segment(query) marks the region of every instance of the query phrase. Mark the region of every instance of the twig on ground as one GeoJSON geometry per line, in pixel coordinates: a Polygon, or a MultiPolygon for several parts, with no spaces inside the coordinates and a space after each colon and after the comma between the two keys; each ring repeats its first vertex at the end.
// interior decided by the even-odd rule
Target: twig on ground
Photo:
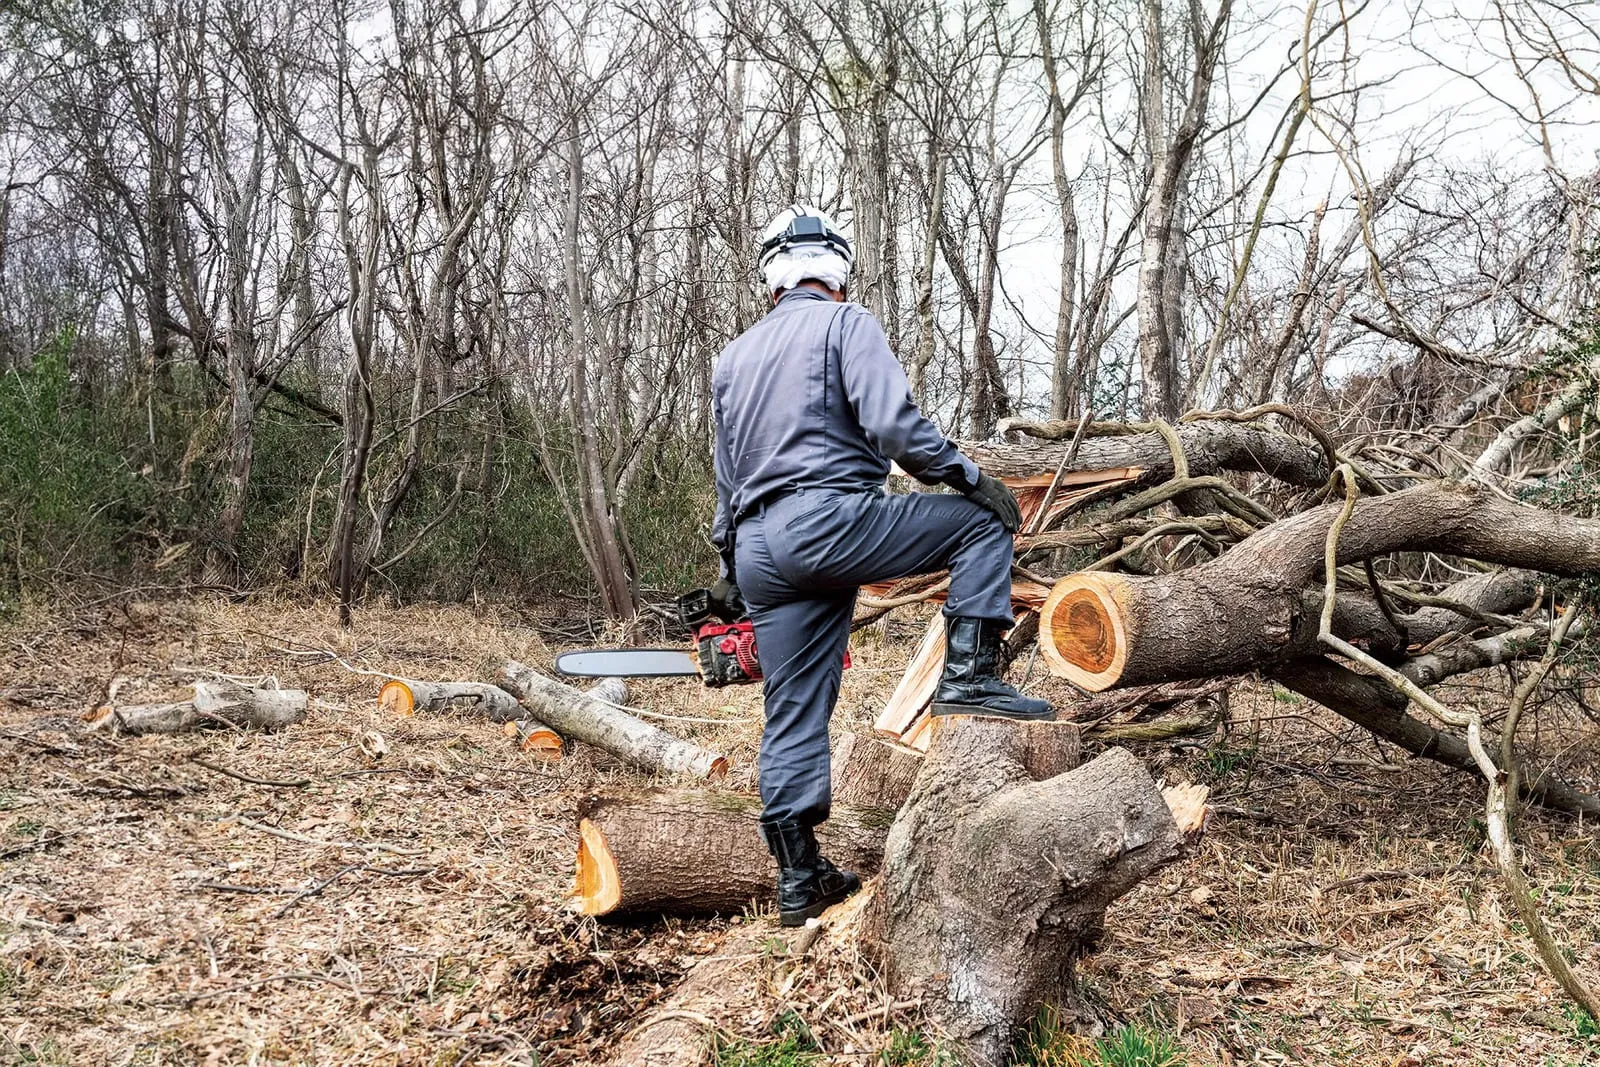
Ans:
{"type": "Polygon", "coordinates": [[[0,848],[0,859],[7,859],[48,848],[65,840],[69,835],[50,827],[45,827],[31,840],[21,844],[0,848]]]}
{"type": "Polygon", "coordinates": [[[279,780],[259,778],[239,772],[191,754],[190,762],[207,769],[234,779],[251,784],[279,788],[296,788],[310,786],[311,779],[279,780]]]}

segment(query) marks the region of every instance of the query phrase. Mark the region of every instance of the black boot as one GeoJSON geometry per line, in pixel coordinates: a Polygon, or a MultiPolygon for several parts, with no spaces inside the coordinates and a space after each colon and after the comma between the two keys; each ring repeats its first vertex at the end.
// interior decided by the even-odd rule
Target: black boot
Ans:
{"type": "Polygon", "coordinates": [[[826,908],[845,899],[860,888],[860,879],[854,872],[840,870],[820,855],[812,828],[798,823],[762,821],[761,826],[762,835],[779,866],[778,899],[780,922],[785,927],[801,926],[810,918],[820,915],[826,908]]]}
{"type": "Polygon", "coordinates": [[[1024,720],[1050,720],[1055,717],[1049,702],[1025,696],[1000,678],[1002,639],[1005,627],[998,621],[968,617],[951,617],[946,620],[947,642],[945,669],[933,699],[932,715],[964,714],[996,716],[1024,720]]]}

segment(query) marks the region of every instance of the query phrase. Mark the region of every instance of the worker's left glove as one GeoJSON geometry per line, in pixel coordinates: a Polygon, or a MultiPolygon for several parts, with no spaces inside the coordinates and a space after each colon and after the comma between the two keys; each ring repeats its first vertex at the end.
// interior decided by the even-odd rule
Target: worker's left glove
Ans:
{"type": "Polygon", "coordinates": [[[1001,480],[989,475],[980,473],[976,484],[962,494],[968,499],[982,506],[996,514],[1008,532],[1014,533],[1019,529],[1022,519],[1019,505],[1011,490],[1001,480]]]}
{"type": "Polygon", "coordinates": [[[709,588],[709,597],[714,614],[729,622],[733,622],[743,619],[749,614],[741,593],[736,584],[723,577],[709,588]]]}

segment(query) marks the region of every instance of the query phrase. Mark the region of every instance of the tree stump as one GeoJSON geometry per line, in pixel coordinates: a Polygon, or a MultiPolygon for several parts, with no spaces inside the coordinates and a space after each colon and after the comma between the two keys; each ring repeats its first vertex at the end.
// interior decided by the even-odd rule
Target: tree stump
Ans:
{"type": "MultiPolygon", "coordinates": [[[[1074,963],[1100,927],[1107,905],[1180,854],[1185,832],[1144,766],[1125,750],[1112,749],[1076,770],[1035,781],[1027,771],[1027,732],[994,718],[949,717],[936,720],[925,766],[887,836],[881,883],[870,906],[867,928],[895,997],[918,997],[979,1064],[1000,1064],[1041,1005],[1054,1004],[1070,1015],[1082,1005],[1073,980],[1074,963]]],[[[1203,815],[1204,790],[1172,790],[1186,822],[1197,830],[1203,815]]]]}

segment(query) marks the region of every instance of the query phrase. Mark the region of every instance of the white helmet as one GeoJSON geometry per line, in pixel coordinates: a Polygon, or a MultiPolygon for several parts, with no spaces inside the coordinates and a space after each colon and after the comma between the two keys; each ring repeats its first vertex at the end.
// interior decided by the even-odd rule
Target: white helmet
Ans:
{"type": "Polygon", "coordinates": [[[853,265],[853,254],[849,241],[837,228],[829,216],[812,206],[803,204],[794,204],[782,211],[764,230],[758,250],[758,267],[764,271],[776,257],[797,247],[809,245],[819,245],[843,258],[847,272],[853,265]]]}

